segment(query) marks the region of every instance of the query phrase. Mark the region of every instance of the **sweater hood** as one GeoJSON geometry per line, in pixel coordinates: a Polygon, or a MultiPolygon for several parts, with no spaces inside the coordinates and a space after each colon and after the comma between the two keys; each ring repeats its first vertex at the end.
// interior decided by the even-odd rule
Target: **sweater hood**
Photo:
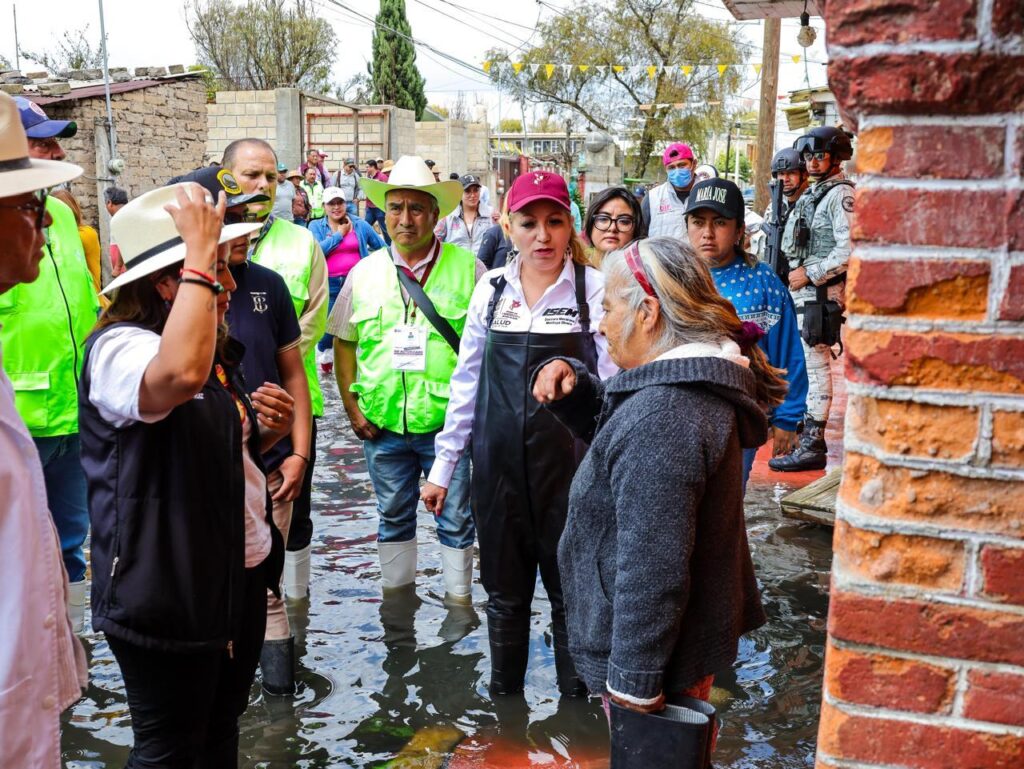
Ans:
{"type": "Polygon", "coordinates": [[[632,369],[622,371],[605,381],[605,394],[624,396],[651,386],[669,386],[700,387],[729,403],[735,411],[741,446],[755,449],[765,443],[768,436],[768,424],[765,412],[755,399],[755,378],[750,370],[727,359],[716,357],[687,357],[656,360],[632,369]]]}

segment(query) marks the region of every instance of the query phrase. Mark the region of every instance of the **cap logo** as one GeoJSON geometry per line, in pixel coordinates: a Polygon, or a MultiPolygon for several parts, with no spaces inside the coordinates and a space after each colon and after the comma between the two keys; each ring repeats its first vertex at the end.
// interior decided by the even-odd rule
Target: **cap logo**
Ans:
{"type": "Polygon", "coordinates": [[[724,205],[726,204],[727,190],[723,188],[718,188],[709,186],[696,191],[696,202],[706,202],[711,201],[724,205]]]}
{"type": "Polygon", "coordinates": [[[540,186],[546,177],[546,175],[539,173],[535,175],[533,183],[538,186],[540,186]]]}
{"type": "Polygon", "coordinates": [[[31,111],[35,114],[44,119],[48,119],[45,113],[41,107],[33,101],[29,101],[28,104],[31,111]]]}
{"type": "Polygon", "coordinates": [[[230,195],[236,195],[241,194],[242,190],[240,186],[232,174],[229,169],[222,169],[217,172],[216,177],[224,191],[230,195]]]}

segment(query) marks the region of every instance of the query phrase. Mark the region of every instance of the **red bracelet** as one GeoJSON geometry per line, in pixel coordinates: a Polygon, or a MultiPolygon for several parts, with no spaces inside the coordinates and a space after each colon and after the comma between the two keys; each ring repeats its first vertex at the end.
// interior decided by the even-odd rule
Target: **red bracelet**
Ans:
{"type": "Polygon", "coordinates": [[[217,280],[209,274],[190,268],[183,268],[178,275],[184,275],[184,273],[191,273],[212,284],[216,284],[217,280]]]}

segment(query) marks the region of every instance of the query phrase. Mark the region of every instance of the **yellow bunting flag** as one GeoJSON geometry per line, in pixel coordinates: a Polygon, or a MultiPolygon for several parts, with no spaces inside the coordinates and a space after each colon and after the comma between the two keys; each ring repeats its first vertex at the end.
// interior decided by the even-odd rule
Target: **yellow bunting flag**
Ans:
{"type": "Polygon", "coordinates": [[[544,66],[547,78],[550,79],[555,69],[555,64],[546,64],[544,66]]]}
{"type": "Polygon", "coordinates": [[[791,56],[793,63],[799,63],[801,59],[801,55],[798,54],[791,56]]]}
{"type": "Polygon", "coordinates": [[[492,61],[484,61],[482,65],[482,68],[485,73],[489,73],[491,69],[492,65],[492,61]]]}
{"type": "Polygon", "coordinates": [[[650,79],[654,79],[659,68],[659,67],[651,65],[646,68],[648,75],[650,79]]]}
{"type": "Polygon", "coordinates": [[[762,67],[763,65],[759,63],[754,63],[756,64],[752,64],[753,70],[754,68],[755,73],[759,75],[761,73],[762,67]]]}
{"type": "Polygon", "coordinates": [[[590,67],[590,65],[581,64],[580,66],[579,64],[579,70],[584,73],[587,72],[590,67]]]}
{"type": "Polygon", "coordinates": [[[622,73],[624,70],[626,68],[622,65],[612,65],[612,68],[615,73],[622,73]]]}
{"type": "Polygon", "coordinates": [[[684,75],[688,76],[692,74],[693,70],[693,65],[681,65],[681,69],[684,75]]]}
{"type": "Polygon", "coordinates": [[[727,64],[718,64],[717,66],[718,72],[720,76],[724,74],[728,66],[727,64]]]}
{"type": "Polygon", "coordinates": [[[513,62],[512,65],[514,73],[517,75],[520,73],[523,67],[523,62],[513,62]]]}

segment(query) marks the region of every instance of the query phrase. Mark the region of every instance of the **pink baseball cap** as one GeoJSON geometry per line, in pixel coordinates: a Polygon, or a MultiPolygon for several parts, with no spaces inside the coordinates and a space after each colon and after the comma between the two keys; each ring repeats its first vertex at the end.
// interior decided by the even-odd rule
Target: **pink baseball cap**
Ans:
{"type": "Polygon", "coordinates": [[[570,198],[566,182],[559,174],[545,171],[537,171],[523,174],[515,179],[507,194],[508,212],[514,212],[518,211],[527,205],[538,200],[548,200],[567,210],[571,210],[570,198]]]}
{"type": "Polygon", "coordinates": [[[684,159],[694,159],[694,154],[689,145],[679,142],[668,144],[662,155],[663,165],[666,166],[673,162],[684,159]]]}

